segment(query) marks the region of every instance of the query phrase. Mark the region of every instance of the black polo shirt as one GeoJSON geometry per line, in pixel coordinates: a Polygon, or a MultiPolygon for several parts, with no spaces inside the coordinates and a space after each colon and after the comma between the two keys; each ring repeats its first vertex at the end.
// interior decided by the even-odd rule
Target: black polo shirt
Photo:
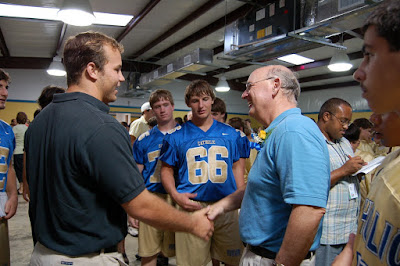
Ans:
{"type": "Polygon", "coordinates": [[[142,177],[133,159],[129,136],[125,128],[114,118],[108,114],[109,108],[106,104],[85,93],[75,92],[55,95],[53,102],[44,109],[34,120],[30,125],[25,136],[25,150],[27,154],[27,171],[31,196],[30,207],[34,211],[31,220],[37,240],[48,248],[64,254],[75,256],[98,251],[116,244],[126,236],[126,215],[120,204],[130,201],[145,189],[142,177]]]}

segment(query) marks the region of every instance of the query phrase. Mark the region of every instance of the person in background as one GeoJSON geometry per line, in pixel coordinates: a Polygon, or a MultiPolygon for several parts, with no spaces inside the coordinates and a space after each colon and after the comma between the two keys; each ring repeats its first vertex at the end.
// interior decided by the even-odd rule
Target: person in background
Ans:
{"type": "Polygon", "coordinates": [[[211,115],[212,113],[212,118],[222,123],[226,123],[227,114],[226,111],[226,106],[225,102],[221,99],[217,97],[216,97],[213,104],[212,103],[212,108],[211,115]]]}
{"type": "Polygon", "coordinates": [[[353,176],[365,163],[359,156],[355,156],[349,141],[343,137],[350,123],[352,115],[352,109],[350,104],[345,100],[338,98],[331,98],[322,105],[319,112],[317,124],[324,136],[329,152],[331,177],[329,197],[323,221],[323,227],[320,246],[316,251],[316,265],[324,265],[329,266],[337,255],[342,251],[350,234],[355,231],[357,224],[357,219],[360,205],[359,182],[357,176],[353,176]]]}
{"type": "Polygon", "coordinates": [[[245,167],[244,178],[244,182],[247,183],[248,174],[257,156],[258,152],[261,148],[259,144],[255,142],[254,141],[251,136],[251,132],[246,123],[239,117],[232,117],[234,118],[230,118],[228,124],[234,128],[244,133],[249,141],[250,149],[250,154],[248,158],[245,158],[245,167]]]}
{"type": "Polygon", "coordinates": [[[354,124],[360,128],[360,144],[358,148],[358,151],[367,153],[375,157],[374,152],[374,144],[372,141],[372,133],[373,133],[372,129],[373,125],[368,119],[364,118],[358,118],[353,121],[353,125],[354,124]]]}
{"type": "Polygon", "coordinates": [[[180,125],[184,124],[183,123],[183,119],[180,117],[176,117],[174,120],[176,121],[174,122],[180,125]]]}
{"type": "MultiPolygon", "coordinates": [[[[162,182],[165,189],[176,203],[178,208],[190,212],[203,208],[232,193],[237,189],[244,186],[243,173],[244,169],[240,162],[240,133],[228,125],[219,122],[213,119],[211,113],[212,105],[215,98],[215,93],[208,82],[201,80],[195,80],[188,85],[185,91],[185,102],[194,114],[192,120],[187,122],[171,131],[164,139],[159,158],[162,162],[161,175],[162,182]],[[178,168],[178,176],[174,177],[174,168],[178,168]]],[[[243,246],[240,240],[238,229],[237,211],[232,211],[220,217],[215,222],[215,231],[210,241],[204,241],[185,233],[175,233],[177,265],[205,265],[212,259],[224,262],[227,265],[238,265],[243,246]]]]}
{"type": "Polygon", "coordinates": [[[121,123],[121,125],[123,125],[128,131],[128,133],[130,128],[127,122],[123,121],[119,123],[121,123]]]}
{"type": "Polygon", "coordinates": [[[151,117],[153,118],[150,118],[148,122],[149,130],[150,130],[155,127],[158,123],[157,118],[155,117],[151,117]]]}
{"type": "Polygon", "coordinates": [[[344,134],[344,137],[349,141],[353,151],[355,153],[357,149],[360,144],[360,128],[356,125],[353,123],[351,124],[350,124],[344,134]]]}
{"type": "Polygon", "coordinates": [[[13,127],[17,125],[17,122],[15,118],[11,120],[10,126],[13,127]]]}
{"type": "Polygon", "coordinates": [[[193,114],[191,110],[189,111],[188,112],[186,116],[186,121],[185,122],[192,120],[193,114]]]}
{"type": "Polygon", "coordinates": [[[16,119],[17,121],[17,125],[13,127],[13,131],[15,136],[16,146],[14,153],[13,160],[14,158],[14,167],[19,184],[18,194],[23,194],[23,161],[24,153],[23,149],[24,145],[24,136],[26,131],[28,127],[26,124],[27,116],[24,112],[18,112],[16,119]]]}
{"type": "MultiPolygon", "coordinates": [[[[159,89],[151,93],[149,100],[150,104],[155,115],[156,123],[153,128],[139,136],[133,146],[133,156],[142,175],[148,191],[167,202],[172,203],[171,199],[165,190],[161,182],[160,169],[161,171],[161,161],[158,160],[164,137],[167,133],[175,128],[176,124],[173,117],[174,105],[174,101],[171,93],[167,90],[159,89]]],[[[138,240],[139,246],[139,254],[141,257],[141,264],[148,266],[156,266],[157,262],[157,256],[161,251],[164,256],[169,257],[175,256],[175,236],[173,232],[157,229],[143,222],[139,222],[139,236],[138,240]]],[[[164,265],[168,265],[168,258],[164,258],[164,265]]]]}
{"type": "Polygon", "coordinates": [[[129,135],[130,135],[131,139],[131,143],[133,146],[134,141],[142,134],[148,130],[149,130],[148,122],[150,118],[154,117],[154,114],[152,110],[149,102],[145,102],[141,107],[141,111],[142,115],[139,119],[134,120],[130,125],[129,135]]]}
{"type": "MultiPolygon", "coordinates": [[[[16,212],[18,203],[18,197],[16,183],[16,177],[14,169],[11,163],[11,159],[15,146],[15,140],[12,128],[7,123],[0,119],[0,152],[2,159],[0,170],[0,265],[10,265],[10,251],[8,227],[8,220],[14,216],[16,212]]],[[[11,79],[8,73],[0,68],[0,110],[5,109],[8,96],[9,83],[11,79]]]]}

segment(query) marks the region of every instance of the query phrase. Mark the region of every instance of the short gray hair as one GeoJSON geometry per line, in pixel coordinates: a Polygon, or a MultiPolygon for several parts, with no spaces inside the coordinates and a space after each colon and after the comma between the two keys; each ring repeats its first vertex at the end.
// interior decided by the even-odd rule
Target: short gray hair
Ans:
{"type": "Polygon", "coordinates": [[[269,72],[269,75],[275,76],[280,78],[281,82],[281,88],[283,88],[283,93],[287,96],[288,100],[297,103],[298,98],[300,94],[301,88],[300,90],[300,85],[297,78],[297,74],[293,72],[287,68],[282,66],[273,66],[269,72]]]}

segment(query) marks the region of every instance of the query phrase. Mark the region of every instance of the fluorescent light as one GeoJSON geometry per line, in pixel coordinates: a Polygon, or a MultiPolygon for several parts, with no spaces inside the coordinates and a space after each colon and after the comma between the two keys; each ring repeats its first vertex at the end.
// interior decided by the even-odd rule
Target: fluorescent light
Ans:
{"type": "Polygon", "coordinates": [[[116,14],[98,12],[94,12],[94,14],[96,18],[94,24],[106,25],[119,26],[125,26],[131,21],[133,17],[132,15],[116,14]]]}
{"type": "Polygon", "coordinates": [[[0,16],[6,17],[29,18],[36,19],[53,20],[57,20],[57,13],[59,9],[53,8],[38,7],[30,6],[15,5],[7,4],[0,4],[0,16]]]}
{"type": "Polygon", "coordinates": [[[292,54],[284,56],[277,58],[277,59],[282,61],[296,65],[300,65],[312,62],[316,61],[315,60],[305,57],[295,54],[292,54]]]}
{"type": "MultiPolygon", "coordinates": [[[[0,17],[13,17],[18,18],[39,19],[46,20],[61,21],[57,16],[59,9],[55,8],[50,8],[29,6],[6,4],[0,4],[0,17]]],[[[132,15],[120,14],[115,14],[99,12],[93,12],[96,18],[93,24],[103,25],[120,26],[126,26],[133,17],[132,15]]]]}

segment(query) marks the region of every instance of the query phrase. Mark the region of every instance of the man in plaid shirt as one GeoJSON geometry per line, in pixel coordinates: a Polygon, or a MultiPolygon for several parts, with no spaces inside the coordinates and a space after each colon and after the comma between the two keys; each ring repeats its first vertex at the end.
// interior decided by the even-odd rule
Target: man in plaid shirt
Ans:
{"type": "Polygon", "coordinates": [[[352,109],[350,104],[344,100],[337,98],[331,98],[324,103],[320,110],[317,123],[326,140],[330,157],[331,179],[331,187],[323,223],[323,227],[321,239],[321,245],[316,251],[316,258],[315,265],[331,265],[334,259],[343,249],[348,240],[349,234],[357,230],[357,217],[359,210],[360,203],[359,188],[359,181],[357,177],[352,175],[360,169],[365,163],[359,156],[354,156],[350,143],[343,136],[351,120],[352,114],[352,109]]]}

